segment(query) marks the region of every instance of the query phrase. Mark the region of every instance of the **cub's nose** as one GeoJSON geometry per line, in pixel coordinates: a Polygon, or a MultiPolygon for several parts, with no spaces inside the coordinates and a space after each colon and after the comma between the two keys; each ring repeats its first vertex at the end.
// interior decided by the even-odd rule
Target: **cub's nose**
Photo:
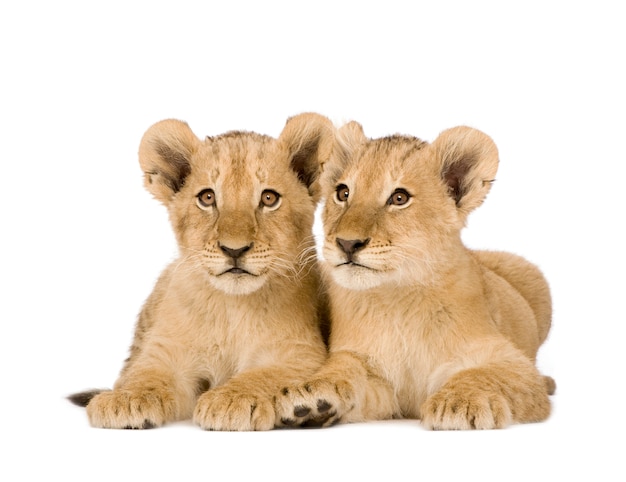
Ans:
{"type": "Polygon", "coordinates": [[[252,244],[243,247],[234,249],[220,244],[219,247],[221,250],[223,252],[234,260],[239,259],[243,254],[251,249],[254,243],[250,243],[252,244]]]}
{"type": "Polygon", "coordinates": [[[348,257],[349,260],[355,253],[363,248],[370,242],[370,238],[363,240],[345,240],[340,238],[336,238],[337,244],[348,257]]]}

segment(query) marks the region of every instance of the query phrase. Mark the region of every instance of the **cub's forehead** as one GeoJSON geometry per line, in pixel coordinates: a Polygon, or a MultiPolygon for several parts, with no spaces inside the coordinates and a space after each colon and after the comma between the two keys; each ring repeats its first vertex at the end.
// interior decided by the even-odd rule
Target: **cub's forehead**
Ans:
{"type": "Polygon", "coordinates": [[[347,173],[350,177],[361,178],[366,178],[370,180],[396,178],[400,178],[407,174],[408,167],[414,165],[421,155],[428,143],[417,138],[409,136],[395,135],[367,141],[348,165],[347,173]]]}
{"type": "Polygon", "coordinates": [[[244,167],[249,164],[258,162],[264,160],[271,152],[275,146],[275,140],[270,137],[251,132],[234,131],[215,137],[207,137],[204,142],[205,150],[209,162],[223,163],[237,167],[244,167]]]}
{"type": "Polygon", "coordinates": [[[271,173],[276,170],[279,164],[277,160],[280,156],[279,147],[276,140],[271,137],[251,132],[234,131],[214,137],[207,137],[194,157],[194,164],[199,170],[208,174],[211,180],[216,180],[225,176],[243,177],[252,177],[262,182],[266,182],[271,173]]]}

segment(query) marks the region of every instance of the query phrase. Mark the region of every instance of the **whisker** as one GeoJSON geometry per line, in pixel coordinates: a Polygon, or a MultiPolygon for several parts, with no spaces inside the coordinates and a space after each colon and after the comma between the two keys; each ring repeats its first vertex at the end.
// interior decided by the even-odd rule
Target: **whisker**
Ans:
{"type": "MultiPolygon", "coordinates": [[[[273,271],[290,278],[296,280],[301,278],[303,274],[308,275],[311,266],[310,259],[315,256],[311,252],[311,246],[309,245],[300,250],[294,261],[294,259],[290,254],[283,251],[278,251],[275,253],[275,257],[270,265],[273,271]],[[305,274],[304,271],[306,267],[309,267],[305,274]]],[[[300,245],[305,244],[301,242],[300,245]]]]}
{"type": "MultiPolygon", "coordinates": [[[[292,280],[297,281],[309,275],[312,269],[316,266],[318,258],[318,248],[314,235],[307,235],[299,241],[294,251],[282,249],[275,250],[271,250],[270,261],[267,265],[258,268],[292,280]]],[[[197,249],[187,246],[181,246],[181,250],[185,253],[178,261],[174,269],[175,273],[183,270],[191,272],[204,268],[205,263],[209,263],[213,260],[221,260],[222,257],[218,254],[206,249],[197,249]]],[[[252,256],[249,260],[251,269],[261,260],[252,256]]]]}
{"type": "Polygon", "coordinates": [[[178,272],[183,269],[187,272],[191,273],[198,270],[202,268],[202,262],[196,262],[206,258],[207,254],[206,250],[200,250],[196,249],[186,246],[181,246],[181,250],[189,251],[190,253],[180,257],[177,264],[174,268],[174,273],[178,272]]]}

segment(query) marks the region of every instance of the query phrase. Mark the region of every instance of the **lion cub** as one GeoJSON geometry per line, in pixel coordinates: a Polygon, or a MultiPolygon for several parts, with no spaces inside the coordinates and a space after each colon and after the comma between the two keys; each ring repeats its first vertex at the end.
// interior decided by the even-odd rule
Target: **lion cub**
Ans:
{"type": "Polygon", "coordinates": [[[147,130],[140,144],[139,159],[147,190],[167,207],[180,250],[179,258],[164,270],[139,316],[130,354],[112,391],[91,391],[70,396],[70,400],[86,407],[91,426],[110,428],[148,428],[191,417],[201,428],[213,430],[266,430],[275,427],[274,395],[283,385],[301,382],[311,376],[326,358],[326,349],[320,329],[319,275],[312,232],[317,196],[316,185],[320,163],[330,150],[333,125],[325,118],[315,114],[302,114],[289,119],[278,139],[249,132],[232,132],[200,141],[185,123],[175,120],[160,121],[147,130]]]}
{"type": "Polygon", "coordinates": [[[540,375],[534,364],[538,348],[546,338],[551,322],[551,299],[546,281],[536,267],[514,254],[469,250],[462,244],[460,233],[470,212],[482,203],[490,188],[498,165],[498,152],[492,140],[481,132],[464,126],[444,131],[431,145],[409,136],[394,136],[373,140],[365,138],[361,126],[353,121],[339,130],[332,156],[323,169],[324,276],[328,283],[331,307],[330,358],[308,382],[284,387],[277,399],[277,415],[283,425],[327,424],[403,417],[420,419],[429,429],[487,429],[504,427],[514,422],[544,421],[550,413],[549,395],[554,391],[554,380],[540,375]]]}

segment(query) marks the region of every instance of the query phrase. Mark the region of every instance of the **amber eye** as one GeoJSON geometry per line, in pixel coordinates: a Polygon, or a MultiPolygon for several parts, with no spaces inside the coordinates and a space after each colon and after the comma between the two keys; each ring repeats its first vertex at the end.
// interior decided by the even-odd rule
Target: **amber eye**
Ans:
{"type": "Polygon", "coordinates": [[[341,202],[345,202],[348,200],[350,191],[348,187],[344,184],[340,184],[336,189],[336,196],[337,200],[341,202]]]}
{"type": "Polygon", "coordinates": [[[280,200],[280,195],[276,192],[272,190],[263,190],[261,197],[261,205],[269,208],[276,207],[280,200]]]}
{"type": "Polygon", "coordinates": [[[204,189],[197,195],[197,199],[198,205],[202,208],[207,208],[215,204],[215,192],[211,189],[204,189]]]}
{"type": "Polygon", "coordinates": [[[411,197],[409,193],[403,189],[396,189],[390,197],[387,202],[388,205],[393,205],[400,206],[404,205],[408,202],[411,197]]]}

